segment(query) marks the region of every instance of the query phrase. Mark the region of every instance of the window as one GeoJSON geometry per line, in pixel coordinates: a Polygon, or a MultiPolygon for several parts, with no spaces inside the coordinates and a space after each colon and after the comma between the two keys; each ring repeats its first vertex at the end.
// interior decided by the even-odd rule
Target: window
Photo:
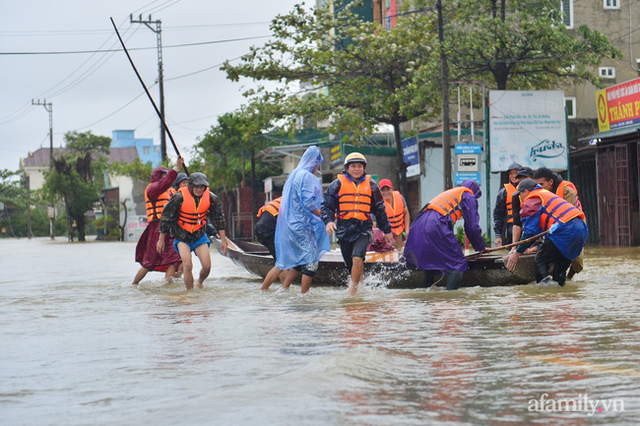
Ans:
{"type": "Polygon", "coordinates": [[[146,146],[144,147],[143,148],[143,154],[145,155],[149,155],[150,153],[150,147],[146,146]]]}
{"type": "Polygon", "coordinates": [[[576,104],[576,98],[574,97],[565,97],[565,104],[567,116],[569,118],[575,118],[577,117],[576,104]]]}
{"type": "Polygon", "coordinates": [[[573,0],[561,0],[561,11],[563,15],[563,22],[567,28],[572,29],[573,27],[573,0]]]}
{"type": "Polygon", "coordinates": [[[599,70],[599,75],[601,78],[608,79],[615,79],[616,75],[616,72],[615,67],[600,67],[599,70]]]}
{"type": "Polygon", "coordinates": [[[620,1],[618,0],[604,0],[604,9],[619,9],[620,7],[620,1]]]}

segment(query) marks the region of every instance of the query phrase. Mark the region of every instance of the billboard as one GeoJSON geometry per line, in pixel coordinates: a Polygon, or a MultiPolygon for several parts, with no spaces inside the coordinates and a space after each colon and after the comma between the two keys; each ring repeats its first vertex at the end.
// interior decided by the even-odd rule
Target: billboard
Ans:
{"type": "Polygon", "coordinates": [[[543,166],[556,170],[566,170],[568,166],[568,152],[564,93],[560,91],[490,91],[489,97],[490,107],[490,159],[492,172],[506,171],[508,166],[514,162],[534,169],[543,166]]]}
{"type": "Polygon", "coordinates": [[[603,90],[596,92],[596,99],[598,114],[599,131],[606,131],[638,124],[640,124],[640,78],[619,84],[603,90]]]}

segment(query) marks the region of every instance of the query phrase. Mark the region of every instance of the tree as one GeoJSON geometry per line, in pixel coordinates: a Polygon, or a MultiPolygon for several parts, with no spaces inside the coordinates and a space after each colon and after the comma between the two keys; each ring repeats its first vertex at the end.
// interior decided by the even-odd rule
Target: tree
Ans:
{"type": "Polygon", "coordinates": [[[381,122],[392,126],[397,150],[402,194],[407,198],[406,166],[403,158],[400,125],[414,118],[427,115],[432,117],[437,115],[439,102],[439,54],[431,46],[437,46],[437,22],[433,14],[411,13],[398,17],[396,27],[385,31],[378,23],[365,21],[351,10],[360,3],[354,2],[334,14],[326,8],[309,12],[298,4],[291,13],[276,17],[270,26],[275,38],[260,48],[253,47],[237,67],[227,61],[223,67],[229,79],[237,81],[243,76],[258,81],[272,81],[284,83],[284,87],[270,90],[260,88],[244,93],[250,100],[247,110],[269,117],[285,118],[289,129],[294,129],[299,116],[314,121],[330,120],[327,131],[334,133],[349,132],[357,145],[358,137],[370,135],[381,122]],[[308,85],[309,89],[294,90],[299,82],[308,85]]]}
{"type": "Polygon", "coordinates": [[[99,197],[99,191],[104,188],[103,174],[107,169],[107,163],[104,154],[108,154],[112,138],[94,135],[90,132],[80,133],[74,131],[66,133],[64,137],[67,151],[53,159],[53,170],[45,173],[45,183],[43,190],[51,196],[60,196],[63,200],[66,207],[68,235],[71,242],[73,238],[72,221],[74,221],[77,227],[79,241],[85,241],[85,213],[92,208],[99,197]]]}
{"type": "Polygon", "coordinates": [[[256,152],[266,147],[268,143],[264,138],[254,134],[258,128],[267,127],[266,121],[257,126],[258,120],[249,118],[244,112],[236,111],[237,112],[224,114],[218,118],[218,124],[210,129],[194,148],[198,155],[193,165],[197,169],[203,170],[208,177],[211,189],[227,201],[235,199],[235,189],[246,183],[246,172],[248,166],[251,173],[251,186],[255,194],[257,182],[275,173],[274,167],[263,164],[256,164],[252,160],[256,152]]]}
{"type": "Polygon", "coordinates": [[[594,72],[604,57],[614,58],[622,56],[621,52],[610,43],[606,36],[581,24],[574,32],[563,24],[559,0],[460,0],[448,9],[449,22],[445,30],[448,57],[451,63],[451,72],[456,79],[472,78],[485,80],[489,86],[501,90],[555,89],[559,84],[570,81],[587,81],[600,86],[599,77],[594,72]]]}
{"type": "Polygon", "coordinates": [[[120,161],[109,164],[109,171],[116,175],[127,176],[134,180],[139,180],[144,182],[148,182],[153,171],[153,167],[151,162],[143,163],[138,156],[130,163],[120,161]]]}

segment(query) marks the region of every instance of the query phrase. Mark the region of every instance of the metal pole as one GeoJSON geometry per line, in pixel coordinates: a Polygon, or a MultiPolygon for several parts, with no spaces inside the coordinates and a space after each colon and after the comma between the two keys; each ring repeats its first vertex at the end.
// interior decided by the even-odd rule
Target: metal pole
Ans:
{"type": "Polygon", "coordinates": [[[151,14],[147,20],[142,20],[141,15],[138,20],[134,20],[130,14],[130,23],[139,23],[144,24],[157,35],[157,46],[158,68],[159,100],[159,108],[161,116],[160,134],[161,150],[162,161],[165,162],[167,157],[166,136],[166,132],[165,128],[162,124],[165,120],[164,95],[163,61],[162,49],[161,26],[161,21],[159,20],[151,21],[151,14]],[[155,23],[155,29],[150,25],[155,23]]]}
{"type": "Polygon", "coordinates": [[[443,155],[444,189],[447,190],[453,187],[451,168],[451,146],[449,110],[448,81],[448,67],[446,55],[444,51],[444,42],[442,0],[437,0],[436,4],[438,16],[438,26],[440,47],[441,65],[441,80],[442,124],[443,150],[443,155]]]}
{"type": "MultiPolygon", "coordinates": [[[[36,103],[32,98],[32,105],[42,105],[49,114],[49,127],[50,149],[50,156],[49,160],[50,164],[50,173],[53,169],[53,135],[52,112],[52,103],[47,103],[46,99],[41,103],[39,99],[36,103]]],[[[48,214],[50,221],[50,237],[53,241],[55,238],[55,204],[54,199],[52,199],[48,214]]]]}

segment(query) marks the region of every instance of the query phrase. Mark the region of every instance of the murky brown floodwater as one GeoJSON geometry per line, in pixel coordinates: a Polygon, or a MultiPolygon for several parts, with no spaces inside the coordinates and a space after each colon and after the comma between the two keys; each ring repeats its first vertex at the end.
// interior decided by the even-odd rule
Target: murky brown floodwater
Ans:
{"type": "Polygon", "coordinates": [[[640,409],[640,249],[587,249],[586,269],[563,289],[555,285],[465,289],[460,291],[365,289],[352,299],[340,288],[314,288],[303,297],[296,285],[290,293],[259,292],[260,281],[213,252],[214,270],[204,290],[186,292],[182,284],[162,285],[160,274],[150,274],[138,288],[129,284],[138,267],[133,261],[134,243],[68,243],[64,240],[0,240],[0,425],[469,425],[597,425],[636,425],[640,409]]]}

